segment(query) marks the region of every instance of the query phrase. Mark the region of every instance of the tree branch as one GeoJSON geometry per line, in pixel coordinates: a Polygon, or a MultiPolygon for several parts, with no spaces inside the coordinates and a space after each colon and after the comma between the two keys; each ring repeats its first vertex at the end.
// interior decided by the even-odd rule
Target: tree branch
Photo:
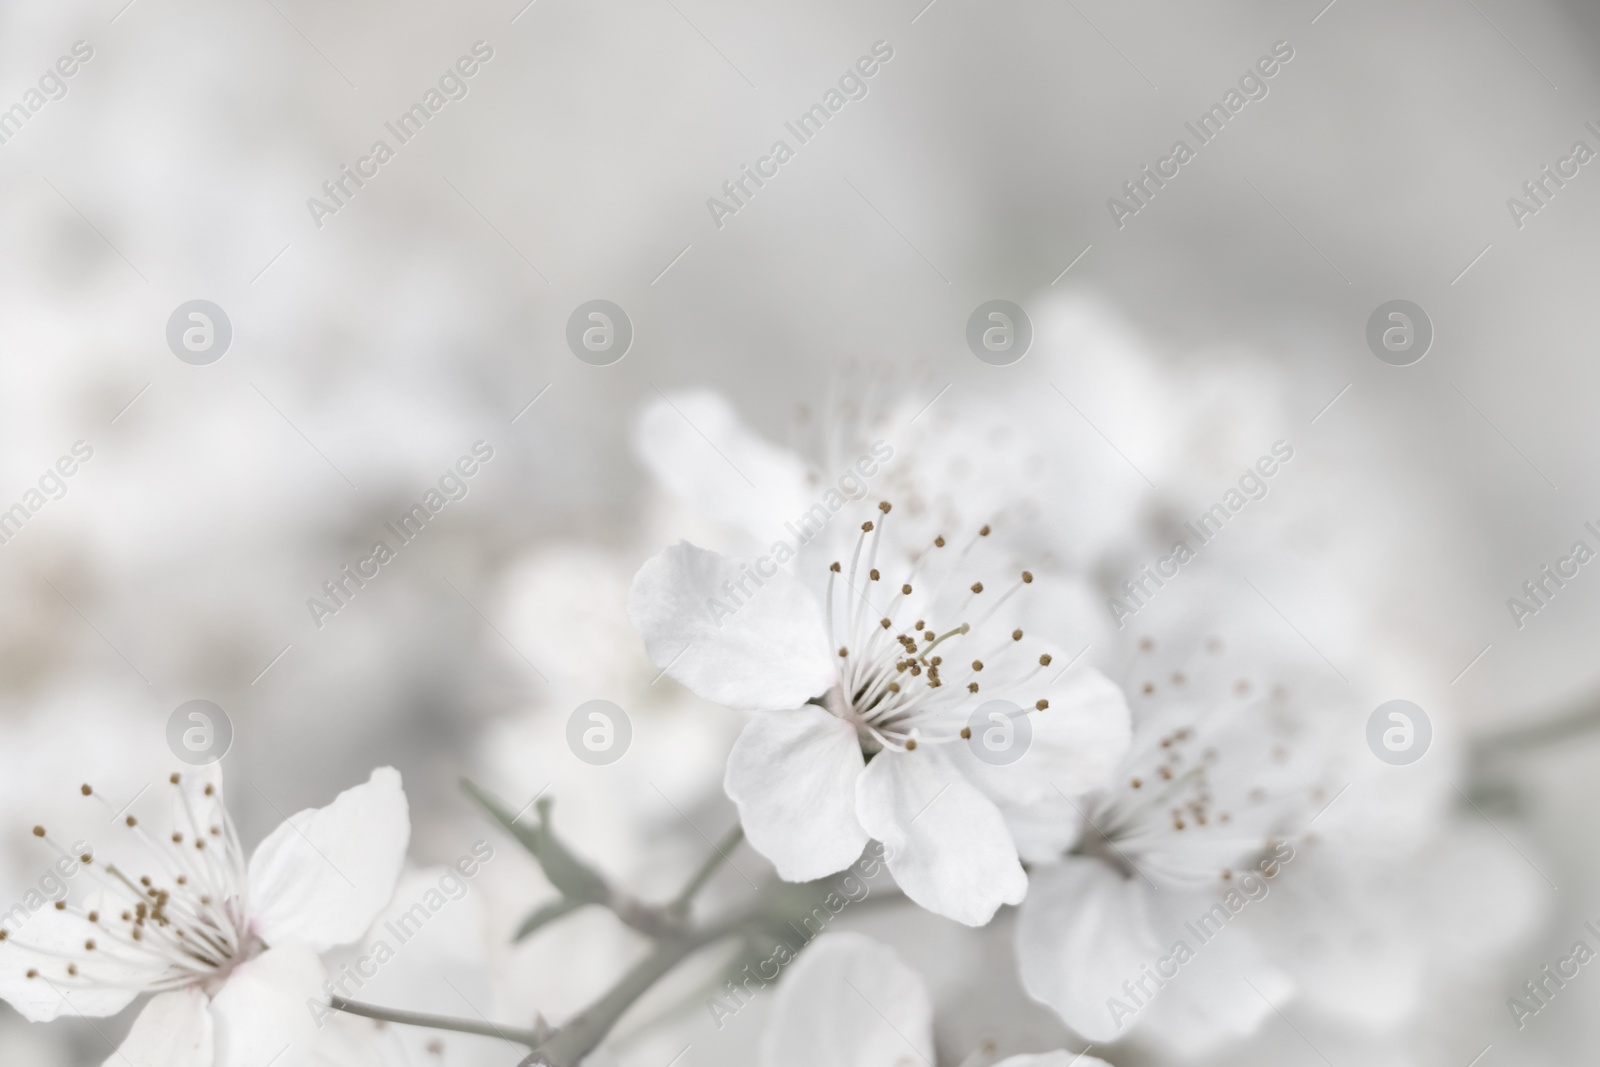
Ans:
{"type": "Polygon", "coordinates": [[[686,916],[694,898],[715,873],[724,861],[731,863],[729,853],[743,840],[744,834],[742,824],[736,824],[714,848],[713,853],[668,906],[668,910],[676,914],[686,916]]]}
{"type": "MultiPolygon", "coordinates": [[[[654,935],[656,943],[651,953],[632,967],[614,987],[554,1032],[541,1020],[533,1030],[507,1029],[488,1023],[385,1008],[335,996],[330,1000],[333,1009],[382,1021],[501,1038],[533,1049],[518,1067],[577,1067],[611,1032],[617,1023],[640,998],[688,957],[718,941],[735,936],[750,938],[765,935],[786,941],[794,933],[801,942],[793,951],[801,951],[817,932],[794,927],[795,918],[811,919],[840,890],[848,888],[849,873],[807,883],[769,882],[734,916],[693,929],[685,919],[692,901],[743,836],[738,828],[728,834],[668,906],[655,910],[672,916],[675,924],[654,935]]],[[[513,819],[502,817],[503,807],[484,793],[481,802],[522,840],[548,828],[547,821],[537,830],[518,830],[513,819]]],[[[533,918],[546,922],[584,903],[565,898],[536,912],[533,918]]],[[[853,892],[841,897],[858,907],[868,906],[868,895],[854,896],[853,892]]],[[[580,886],[583,880],[569,877],[571,871],[560,871],[561,885],[580,886]]],[[[871,877],[853,867],[865,886],[871,877]]],[[[843,907],[827,907],[827,914],[837,914],[843,907]]],[[[534,844],[528,845],[538,859],[544,860],[534,844]]],[[[539,850],[548,847],[547,841],[536,842],[539,850]]]]}
{"type": "Polygon", "coordinates": [[[544,906],[526,919],[519,931],[519,940],[545,923],[588,904],[598,904],[610,910],[625,924],[652,938],[683,932],[686,926],[682,915],[668,907],[650,904],[617,888],[601,873],[574,853],[555,834],[551,817],[552,799],[543,797],[535,806],[538,817],[538,825],[528,826],[500,800],[467,779],[461,779],[463,789],[530,852],[539,863],[549,881],[561,893],[561,900],[544,906]]]}
{"type": "MultiPolygon", "coordinates": [[[[518,1067],[575,1067],[602,1042],[630,1007],[660,980],[695,952],[727,937],[770,937],[774,942],[794,936],[801,942],[793,951],[801,951],[816,934],[795,926],[795,920],[811,919],[821,907],[831,916],[842,909],[825,908],[828,896],[837,895],[859,909],[871,905],[869,895],[845,896],[840,892],[853,872],[865,886],[871,880],[854,865],[848,872],[807,883],[767,882],[736,915],[694,930],[661,938],[652,953],[635,966],[613,989],[553,1033],[518,1067]]],[[[709,859],[674,900],[689,901],[717,867],[709,859]]],[[[898,894],[882,894],[878,904],[903,903],[898,894]]],[[[738,839],[731,833],[724,842],[730,847],[738,839]]],[[[729,849],[723,846],[716,851],[721,858],[729,849]]]]}
{"type": "Polygon", "coordinates": [[[1546,717],[1529,725],[1514,727],[1476,739],[1475,747],[1481,754],[1492,755],[1503,751],[1529,748],[1561,741],[1600,729],[1600,700],[1591,697],[1582,704],[1564,713],[1546,717]]]}
{"type": "Polygon", "coordinates": [[[626,1011],[658,981],[695,952],[717,941],[740,932],[751,916],[743,914],[736,918],[684,935],[677,935],[660,940],[651,954],[641,961],[608,992],[561,1027],[522,1061],[519,1067],[575,1067],[603,1040],[626,1011]]]}
{"type": "Polygon", "coordinates": [[[586,906],[586,902],[563,897],[539,908],[526,917],[513,936],[513,943],[519,943],[544,926],[586,906]]]}

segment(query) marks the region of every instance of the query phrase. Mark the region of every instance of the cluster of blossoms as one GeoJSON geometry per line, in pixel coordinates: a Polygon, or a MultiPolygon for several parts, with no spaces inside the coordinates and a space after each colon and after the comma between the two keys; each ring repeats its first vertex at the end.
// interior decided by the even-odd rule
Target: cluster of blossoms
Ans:
{"type": "MultiPolygon", "coordinates": [[[[1203,1055],[1250,1036],[1293,1001],[1305,1027],[1351,1051],[1405,1023],[1440,966],[1469,971],[1508,940],[1532,894],[1456,830],[1441,800],[1449,769],[1398,770],[1365,758],[1357,699],[1303,649],[1284,645],[1277,618],[1220,611],[1222,584],[1195,576],[1127,633],[1113,632],[1082,609],[1096,580],[1092,552],[1053,549],[1038,519],[1060,504],[1026,497],[1000,476],[951,492],[947,472],[1020,465],[985,450],[988,437],[919,430],[897,450],[830,445],[829,455],[874,454],[839,491],[811,463],[744,430],[718,400],[701,396],[655,406],[642,421],[647,455],[720,551],[679,540],[613,584],[650,662],[695,698],[742,716],[721,774],[742,835],[778,875],[746,903],[698,923],[690,901],[727,856],[725,845],[671,902],[654,905],[620,888],[554,834],[548,799],[515,811],[473,786],[469,791],[532,855],[557,894],[515,924],[517,943],[577,910],[596,905],[657,947],[641,964],[627,944],[628,975],[587,1009],[527,1028],[375,1008],[348,999],[384,940],[419,912],[396,887],[462,885],[459,877],[404,870],[411,823],[398,772],[383,767],[325,807],[292,815],[248,854],[227,811],[216,769],[171,775],[168,811],[158,819],[118,808],[85,784],[84,799],[114,812],[117,838],[99,846],[36,827],[33,835],[82,870],[87,887],[24,916],[0,918],[0,996],[29,1020],[113,1015],[148,997],[108,1064],[143,1067],[252,1067],[445,1060],[442,1044],[413,1045],[353,1017],[477,1034],[488,1042],[474,1063],[510,1063],[505,1044],[531,1049],[522,1064],[573,1067],[589,1059],[630,1004],[699,948],[731,938],[751,953],[814,919],[820,929],[846,906],[792,913],[794,898],[881,854],[897,893],[948,928],[1000,945],[967,981],[995,985],[1049,1008],[1054,1028],[1001,1045],[936,1025],[938,990],[886,943],[843,929],[765,956],[784,969],[752,1056],[763,1067],[833,1063],[984,1067],[1107,1067],[1089,1048],[1114,1060],[1203,1055]],[[753,565],[743,561],[769,544],[770,522],[752,520],[691,458],[705,441],[727,463],[763,474],[762,500],[815,520],[753,565]],[[1485,892],[1457,912],[1435,916],[1426,888],[1394,878],[1412,855],[1485,892]],[[1466,914],[1487,930],[1475,954],[1441,948],[1466,914]],[[822,504],[801,506],[822,483],[822,504]]],[[[444,968],[467,958],[478,975],[500,977],[465,925],[439,924],[453,956],[413,953],[414,966],[444,968]]],[[[626,635],[594,629],[598,670],[626,635]]],[[[1101,519],[1100,550],[1118,541],[1101,519]]]]}
{"type": "Polygon", "coordinates": [[[1016,905],[1013,949],[1022,987],[1087,1042],[1130,1042],[1159,1055],[1195,1056],[1251,1035],[1291,1001],[1333,1042],[1393,1041],[1394,1028],[1417,1014],[1423,986],[1480,972],[1528,923],[1539,894],[1528,878],[1484,854],[1478,832],[1448,814],[1450,751],[1409,774],[1378,764],[1361,745],[1365,702],[1244,586],[1244,607],[1224,575],[1192,576],[1138,627],[1114,633],[1081,608],[1107,561],[1134,555],[1146,536],[1129,507],[1123,525],[1086,523],[1031,479],[999,475],[1042,467],[1010,434],[950,422],[933,428],[898,410],[867,426],[851,411],[842,441],[823,441],[815,459],[775,449],[741,427],[718,398],[692,393],[645,415],[641,453],[664,484],[712,524],[726,554],[680,543],[646,562],[633,581],[628,610],[655,665],[709,702],[753,713],[729,755],[725,784],[751,841],[787,879],[808,879],[844,868],[869,838],[889,846],[889,867],[904,895],[928,910],[969,925],[989,924],[1002,906],[1016,905]],[[793,563],[755,575],[740,556],[765,548],[766,528],[741,513],[726,478],[686,476],[705,444],[684,427],[688,417],[712,427],[719,460],[763,472],[763,500],[822,500],[835,518],[767,554],[793,563]],[[1423,879],[1395,880],[1395,863],[1417,852],[1433,856],[1473,889],[1448,892],[1486,925],[1472,952],[1461,954],[1423,879]],[[984,760],[972,738],[991,699],[1029,721],[1032,745],[1015,761],[984,760]],[[905,462],[885,464],[876,486],[839,501],[830,474],[881,433],[905,462]],[[1055,545],[1046,530],[1082,530],[1081,544],[1055,545]],[[1348,936],[1309,937],[1322,927],[1348,936]]]}

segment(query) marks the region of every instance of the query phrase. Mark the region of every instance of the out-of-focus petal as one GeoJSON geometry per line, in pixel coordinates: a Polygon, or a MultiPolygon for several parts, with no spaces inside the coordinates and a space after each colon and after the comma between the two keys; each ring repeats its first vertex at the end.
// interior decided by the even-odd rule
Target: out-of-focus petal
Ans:
{"type": "Polygon", "coordinates": [[[683,541],[645,562],[636,576],[629,594],[628,613],[654,663],[702,698],[739,710],[778,710],[794,708],[824,693],[836,676],[821,612],[812,593],[782,571],[759,581],[745,576],[744,592],[737,587],[741,577],[751,574],[736,561],[683,541]]]}
{"type": "Polygon", "coordinates": [[[634,439],[639,455],[661,485],[699,513],[745,532],[764,545],[781,531],[781,523],[802,513],[814,500],[806,481],[806,465],[796,454],[772,444],[744,426],[731,404],[719,394],[704,389],[668,394],[646,405],[639,417],[634,439]]]}
{"type": "MultiPolygon", "coordinates": [[[[963,772],[999,803],[1021,807],[1075,797],[1102,785],[1127,753],[1131,734],[1129,709],[1122,690],[1098,671],[1077,668],[1041,693],[1048,706],[1041,711],[1034,708],[1039,691],[1028,689],[1024,708],[1032,734],[1027,750],[1014,762],[994,766],[978,759],[966,745],[954,746],[954,756],[963,772]]],[[[1010,693],[986,694],[989,699],[1010,699],[1010,693]]]]}
{"type": "Polygon", "coordinates": [[[994,1067],[1111,1067],[1106,1062],[1096,1057],[1080,1054],[1073,1054],[1060,1049],[1040,1054],[1027,1054],[1009,1057],[994,1065],[994,1067]]]}
{"type": "Polygon", "coordinates": [[[1135,1010],[1124,1013],[1112,997],[1123,998],[1120,983],[1140,976],[1142,967],[1165,953],[1150,926],[1144,892],[1100,860],[1073,857],[1060,864],[1033,871],[1029,898],[1020,911],[1015,941],[1022,981],[1029,994],[1054,1009],[1072,1029],[1095,1043],[1115,1040],[1131,1030],[1135,1010]]]}
{"type": "Polygon", "coordinates": [[[898,1067],[905,1064],[933,1065],[932,1004],[922,979],[888,947],[857,933],[828,933],[806,949],[780,981],[760,1046],[760,1067],[898,1067]]]}

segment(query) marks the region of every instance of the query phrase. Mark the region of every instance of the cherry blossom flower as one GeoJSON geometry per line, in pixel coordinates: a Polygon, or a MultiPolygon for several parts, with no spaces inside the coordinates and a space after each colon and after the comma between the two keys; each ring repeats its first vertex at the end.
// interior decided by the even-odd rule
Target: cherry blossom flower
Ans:
{"type": "MultiPolygon", "coordinates": [[[[325,1001],[322,951],[360,939],[394,892],[409,838],[409,816],[399,774],[386,766],[321,809],[307,809],[288,818],[247,859],[223,800],[220,770],[209,769],[170,776],[174,812],[169,826],[147,828],[137,816],[113,811],[127,838],[104,850],[85,846],[73,856],[41,825],[33,833],[84,866],[79,878],[95,885],[77,900],[64,899],[5,926],[0,944],[0,996],[33,1022],[65,1015],[106,1016],[120,1012],[141,994],[152,994],[119,1049],[105,1062],[122,1067],[259,1067],[285,1051],[307,1052],[315,1023],[307,1005],[325,1001]]],[[[84,796],[99,797],[88,784],[84,796]]]]}
{"type": "Polygon", "coordinates": [[[1199,1055],[1223,1041],[1251,1034],[1295,989],[1290,975],[1237,915],[1261,904],[1304,846],[1302,834],[1344,783],[1335,731],[1350,724],[1348,697],[1328,693],[1315,672],[1279,663],[1277,670],[1244,670],[1237,649],[1254,659],[1266,638],[1253,634],[1233,639],[1142,641],[1128,676],[1135,720],[1133,742],[1121,767],[1108,785],[1058,812],[1062,819],[1079,818],[1084,836],[1071,852],[1034,868],[1032,892],[1020,911],[1015,939],[1024,987],[1086,1038],[1104,1044],[1140,1032],[1170,1051],[1199,1055]]]}
{"type": "MultiPolygon", "coordinates": [[[[789,969],[780,982],[759,1046],[758,1067],[814,1067],[817,1063],[848,1067],[932,1067],[935,1061],[932,1002],[922,978],[886,946],[856,932],[834,932],[819,938],[789,969]]],[[[993,1067],[1108,1067],[1096,1057],[1059,1051],[1007,1057],[993,1067]]],[[[981,1052],[972,1058],[979,1063],[981,1052]]]]}
{"type": "Polygon", "coordinates": [[[753,567],[682,541],[644,564],[630,590],[629,611],[653,663],[705,699],[754,714],[731,750],[724,785],[739,809],[749,841],[791,882],[818,878],[844,869],[873,837],[888,845],[889,867],[906,895],[924,907],[970,925],[986,924],[1000,905],[1020,902],[1028,887],[1008,821],[1049,796],[1076,796],[1101,783],[1128,744],[1128,712],[1120,691],[1096,671],[1071,668],[1059,646],[1039,640],[1029,619],[1050,615],[1049,593],[1031,570],[1013,564],[987,524],[967,535],[889,536],[894,510],[886,501],[870,511],[840,559],[824,554],[834,538],[820,535],[799,546],[796,579],[780,569],[788,557],[756,559],[753,567]],[[1028,722],[1032,746],[1008,766],[990,766],[970,748],[972,713],[995,699],[1028,722]]]}
{"type": "MultiPolygon", "coordinates": [[[[906,517],[936,516],[949,527],[972,526],[1005,512],[1031,520],[1026,525],[1011,523],[1008,534],[1015,544],[1025,540],[1037,570],[1089,571],[1110,546],[1122,547],[1138,530],[1143,483],[1131,486],[1123,472],[1101,462],[1099,437],[1091,447],[1081,436],[1058,426],[1061,396],[1047,389],[1044,396],[946,397],[929,408],[940,387],[932,377],[892,389],[845,374],[833,390],[840,395],[814,411],[802,404],[788,449],[771,442],[743,422],[734,406],[718,392],[700,389],[665,394],[642,408],[635,431],[635,450],[670,504],[660,516],[693,542],[725,551],[767,547],[775,537],[793,537],[788,527],[839,484],[861,483],[876,498],[888,497],[906,517]]],[[[1119,373],[1129,366],[1124,359],[1114,366],[1119,373]]]]}

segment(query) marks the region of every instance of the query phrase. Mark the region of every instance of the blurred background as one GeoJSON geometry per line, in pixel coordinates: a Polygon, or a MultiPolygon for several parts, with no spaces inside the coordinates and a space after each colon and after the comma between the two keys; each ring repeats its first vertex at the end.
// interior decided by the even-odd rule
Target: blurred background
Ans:
{"type": "MultiPolygon", "coordinates": [[[[1600,915],[1594,824],[1600,583],[1587,568],[1519,620],[1507,604],[1600,522],[1593,322],[1600,177],[1543,178],[1580,140],[1600,151],[1600,12],[1582,3],[1434,0],[1211,4],[933,0],[795,5],[682,0],[341,3],[115,1],[0,5],[0,241],[0,508],[26,508],[0,552],[0,882],[13,900],[43,869],[25,831],[90,777],[126,798],[171,767],[167,719],[186,700],[211,700],[229,716],[233,807],[247,841],[390,762],[406,776],[417,864],[448,863],[494,832],[456,787],[469,774],[519,807],[544,789],[581,847],[645,894],[670,892],[732,818],[719,777],[741,719],[657,678],[622,610],[637,565],[677,537],[713,542],[730,517],[693,514],[636,445],[645,408],[720,393],[752,433],[804,453],[808,427],[894,397],[935,450],[946,421],[977,420],[1041,443],[1062,480],[1037,486],[1060,555],[1113,592],[1176,517],[1197,515],[1278,439],[1292,442],[1297,461],[1204,566],[1248,574],[1236,604],[1262,603],[1366,698],[1415,700],[1459,751],[1457,792],[1508,868],[1531,864],[1544,894],[1469,997],[1429,990],[1429,1029],[1392,1062],[1567,1063],[1600,1039],[1600,979],[1580,979],[1520,1031],[1503,1003],[1600,915]],[[478,469],[424,530],[331,615],[307,607],[378,539],[477,446],[478,469]],[[1288,53],[1265,87],[1131,216],[1109,206],[1266,56],[1288,53]],[[633,761],[594,768],[564,747],[566,716],[585,699],[614,700],[634,717],[633,761]],[[1026,358],[994,367],[967,347],[968,316],[991,298],[1016,302],[1033,323],[1026,358]],[[1368,317],[1396,298],[1421,307],[1434,333],[1424,359],[1394,367],[1368,347],[1368,317]],[[633,336],[621,360],[596,366],[568,345],[569,318],[593,299],[621,307],[633,336]],[[867,55],[880,59],[865,87],[804,144],[788,129],[867,55]],[[168,339],[196,299],[221,309],[232,338],[185,360],[168,339]],[[796,150],[762,186],[727,192],[781,138],[796,150]],[[391,128],[431,92],[440,102],[420,130],[391,128]]],[[[483,890],[485,1002],[560,1018],[604,988],[631,945],[601,917],[515,952],[504,941],[543,883],[508,841],[483,890]]],[[[128,1021],[32,1027],[0,1015],[8,1063],[99,1064],[128,1021]]],[[[1266,1063],[1309,1055],[1293,1026],[1273,1019],[1245,1055],[1266,1063]]],[[[771,506],[706,456],[734,512],[771,506]]],[[[743,1062],[750,1036],[692,1050],[684,1064],[743,1062]]],[[[637,1061],[666,1063],[676,1049],[642,1040],[637,1061]]],[[[951,984],[971,1006],[987,981],[951,984]]]]}

